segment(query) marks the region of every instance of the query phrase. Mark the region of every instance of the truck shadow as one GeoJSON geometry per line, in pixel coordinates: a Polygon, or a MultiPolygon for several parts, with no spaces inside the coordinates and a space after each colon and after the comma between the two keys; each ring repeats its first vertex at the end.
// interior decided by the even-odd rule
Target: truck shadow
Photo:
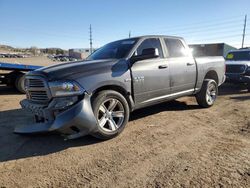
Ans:
{"type": "Polygon", "coordinates": [[[162,112],[167,111],[179,111],[194,110],[199,109],[201,108],[197,105],[189,105],[185,102],[177,101],[178,100],[175,100],[171,101],[162,103],[152,106],[141,109],[135,110],[137,111],[132,112],[130,119],[130,121],[132,121],[152,115],[162,112]]]}
{"type": "Polygon", "coordinates": [[[32,122],[32,118],[31,114],[20,109],[13,110],[5,111],[0,112],[0,162],[19,159],[36,156],[41,156],[57,152],[64,150],[68,148],[84,146],[95,144],[101,141],[93,137],[89,136],[74,140],[70,140],[64,141],[63,137],[57,134],[48,134],[26,135],[22,135],[14,134],[13,131],[15,126],[24,124],[32,122]]]}
{"type": "Polygon", "coordinates": [[[250,100],[250,95],[248,96],[239,96],[231,97],[229,98],[237,101],[243,101],[250,100]]]}
{"type": "Polygon", "coordinates": [[[228,95],[239,94],[243,94],[248,93],[246,86],[242,85],[231,84],[229,83],[225,83],[219,87],[219,95],[223,96],[228,95]]]}

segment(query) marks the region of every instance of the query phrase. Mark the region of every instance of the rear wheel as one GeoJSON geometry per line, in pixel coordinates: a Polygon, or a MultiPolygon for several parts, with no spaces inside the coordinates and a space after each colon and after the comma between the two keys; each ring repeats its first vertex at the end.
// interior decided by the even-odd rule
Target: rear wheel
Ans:
{"type": "Polygon", "coordinates": [[[93,133],[92,135],[98,138],[103,139],[110,139],[116,136],[122,132],[126,125],[128,121],[129,117],[129,107],[127,102],[123,95],[115,91],[110,90],[106,90],[99,93],[96,98],[95,97],[92,104],[94,113],[98,123],[97,128],[98,126],[97,132],[93,133]]]}
{"type": "Polygon", "coordinates": [[[247,86],[248,92],[250,92],[250,84],[249,82],[247,86]]]}
{"type": "Polygon", "coordinates": [[[199,93],[196,94],[196,98],[197,102],[201,107],[207,108],[212,107],[217,97],[218,93],[218,87],[217,83],[213,80],[204,80],[202,87],[199,93]]]}

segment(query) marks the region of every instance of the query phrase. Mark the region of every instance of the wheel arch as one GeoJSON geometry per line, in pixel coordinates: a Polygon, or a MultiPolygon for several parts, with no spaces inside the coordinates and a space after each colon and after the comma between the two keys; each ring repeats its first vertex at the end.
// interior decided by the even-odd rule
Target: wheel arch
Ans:
{"type": "Polygon", "coordinates": [[[128,103],[130,111],[133,111],[134,107],[134,102],[133,100],[130,92],[126,91],[126,89],[118,85],[105,85],[100,87],[99,87],[95,89],[92,93],[91,101],[96,97],[99,92],[106,90],[112,90],[117,92],[123,95],[128,103]]]}
{"type": "Polygon", "coordinates": [[[213,80],[218,84],[219,84],[219,78],[217,72],[214,70],[209,70],[206,74],[203,81],[204,83],[204,80],[208,79],[212,79],[213,80]]]}

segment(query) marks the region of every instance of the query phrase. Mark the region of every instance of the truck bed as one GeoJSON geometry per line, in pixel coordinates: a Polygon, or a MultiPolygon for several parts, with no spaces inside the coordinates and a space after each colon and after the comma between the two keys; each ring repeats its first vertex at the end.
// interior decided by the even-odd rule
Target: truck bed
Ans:
{"type": "Polygon", "coordinates": [[[205,57],[199,57],[195,58],[195,59],[197,63],[198,74],[197,79],[197,87],[200,88],[203,82],[204,76],[210,70],[216,70],[218,75],[218,85],[221,85],[225,80],[224,81],[225,69],[225,60],[223,56],[207,56],[205,57]]]}

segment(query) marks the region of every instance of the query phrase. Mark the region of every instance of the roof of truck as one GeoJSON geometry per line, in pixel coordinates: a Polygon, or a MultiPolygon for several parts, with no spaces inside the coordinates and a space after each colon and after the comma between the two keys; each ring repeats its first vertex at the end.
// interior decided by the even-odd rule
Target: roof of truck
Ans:
{"type": "Polygon", "coordinates": [[[175,36],[161,35],[141,35],[143,36],[138,36],[132,37],[129,39],[138,38],[152,38],[157,37],[162,38],[166,37],[164,38],[171,38],[184,40],[182,39],[184,38],[175,36]]]}

